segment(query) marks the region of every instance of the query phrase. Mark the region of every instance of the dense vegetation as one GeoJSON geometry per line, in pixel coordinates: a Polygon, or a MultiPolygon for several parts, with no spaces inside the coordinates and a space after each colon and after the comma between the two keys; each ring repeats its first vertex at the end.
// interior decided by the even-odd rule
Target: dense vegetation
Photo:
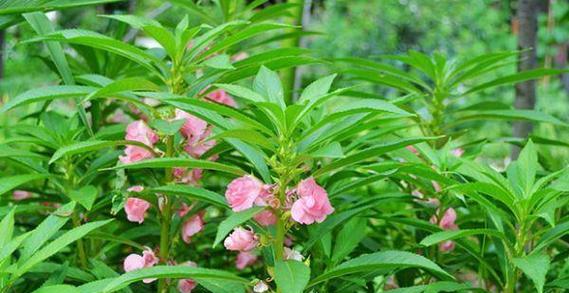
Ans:
{"type": "Polygon", "coordinates": [[[12,0],[0,4],[3,49],[0,116],[0,292],[232,292],[564,292],[569,289],[569,185],[567,127],[568,102],[567,71],[569,4],[559,0],[527,10],[535,0],[421,1],[408,0],[320,1],[214,0],[210,1],[12,0]],[[537,29],[530,47],[532,18],[537,29]],[[537,103],[523,104],[536,95],[537,103]]]}

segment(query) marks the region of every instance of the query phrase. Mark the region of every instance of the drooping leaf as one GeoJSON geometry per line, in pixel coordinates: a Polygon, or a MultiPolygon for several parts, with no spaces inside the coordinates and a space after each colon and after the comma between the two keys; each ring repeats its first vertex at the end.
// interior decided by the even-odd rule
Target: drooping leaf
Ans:
{"type": "Polygon", "coordinates": [[[263,207],[254,207],[243,211],[234,213],[219,224],[215,239],[213,245],[213,247],[217,246],[225,237],[227,235],[237,226],[247,221],[257,214],[263,210],[263,207]]]}

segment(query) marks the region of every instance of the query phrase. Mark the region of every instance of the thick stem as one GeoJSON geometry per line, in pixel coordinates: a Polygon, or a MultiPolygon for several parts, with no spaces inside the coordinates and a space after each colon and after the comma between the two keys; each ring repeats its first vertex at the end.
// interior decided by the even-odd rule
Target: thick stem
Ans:
{"type": "Polygon", "coordinates": [[[274,256],[275,261],[278,261],[283,260],[284,250],[284,241],[286,232],[285,223],[281,216],[279,216],[278,219],[276,226],[276,236],[275,240],[273,244],[274,256]]]}

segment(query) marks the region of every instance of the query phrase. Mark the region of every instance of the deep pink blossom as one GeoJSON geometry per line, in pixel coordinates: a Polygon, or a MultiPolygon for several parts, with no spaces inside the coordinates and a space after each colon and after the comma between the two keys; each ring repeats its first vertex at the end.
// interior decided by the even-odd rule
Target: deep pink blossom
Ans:
{"type": "Polygon", "coordinates": [[[199,213],[191,217],[183,223],[181,231],[183,241],[186,243],[190,243],[191,241],[191,237],[196,234],[203,230],[204,226],[204,219],[203,221],[204,213],[202,212],[199,213]]]}
{"type": "Polygon", "coordinates": [[[255,263],[257,259],[257,256],[249,252],[239,252],[236,259],[236,268],[240,270],[242,270],[248,266],[249,266],[255,263]]]}
{"type": "Polygon", "coordinates": [[[139,198],[133,197],[129,197],[126,202],[124,207],[127,218],[129,221],[134,222],[143,223],[146,211],[150,208],[150,203],[147,201],[139,198]]]}
{"type": "Polygon", "coordinates": [[[296,188],[296,193],[301,197],[293,203],[291,210],[292,219],[301,224],[311,224],[315,222],[321,223],[326,219],[327,215],[330,215],[334,210],[329,201],[327,192],[322,187],[318,185],[312,177],[301,181],[296,188]]]}
{"type": "Polygon", "coordinates": [[[261,181],[254,177],[250,175],[246,175],[235,179],[229,184],[226,191],[225,196],[232,210],[236,212],[241,211],[248,209],[252,207],[255,201],[260,195],[264,185],[261,181]]]}
{"type": "Polygon", "coordinates": [[[250,251],[256,247],[258,243],[258,236],[251,230],[245,229],[240,227],[236,227],[233,231],[224,241],[224,245],[228,250],[245,252],[250,251]]]}

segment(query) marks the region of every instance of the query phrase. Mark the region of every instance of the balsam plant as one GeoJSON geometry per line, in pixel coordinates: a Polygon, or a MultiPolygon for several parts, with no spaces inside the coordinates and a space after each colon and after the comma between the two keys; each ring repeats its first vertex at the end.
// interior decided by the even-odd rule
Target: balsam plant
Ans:
{"type": "Polygon", "coordinates": [[[28,45],[45,44],[49,65],[61,77],[61,84],[35,88],[5,101],[0,111],[6,123],[0,147],[2,177],[0,196],[0,288],[2,292],[350,292],[493,292],[554,292],[568,288],[562,266],[567,254],[566,171],[540,167],[540,155],[532,140],[516,142],[525,145],[519,159],[500,171],[482,161],[484,141],[469,141],[461,124],[478,118],[523,119],[565,125],[561,120],[535,111],[512,110],[505,103],[475,102],[474,93],[561,71],[544,69],[512,75],[485,82],[477,81],[512,63],[515,52],[487,54],[461,62],[415,52],[402,56],[388,56],[412,69],[408,72],[389,65],[363,59],[333,60],[337,64],[351,64],[351,69],[339,71],[345,76],[395,88],[403,96],[388,101],[349,82],[346,88],[335,88],[336,73],[316,80],[297,92],[297,101],[287,99],[293,89],[284,86],[278,70],[314,63],[331,64],[311,55],[307,49],[277,47],[285,39],[312,33],[277,22],[299,4],[283,3],[259,9],[266,1],[220,0],[198,4],[193,1],[171,1],[189,13],[172,26],[135,15],[104,15],[100,20],[112,23],[104,33],[75,29],[58,31],[43,13],[15,9],[39,36],[27,41],[28,45]],[[160,44],[158,48],[147,49],[122,41],[128,25],[160,44]],[[474,100],[465,106],[454,103],[461,98],[474,100]]]}

